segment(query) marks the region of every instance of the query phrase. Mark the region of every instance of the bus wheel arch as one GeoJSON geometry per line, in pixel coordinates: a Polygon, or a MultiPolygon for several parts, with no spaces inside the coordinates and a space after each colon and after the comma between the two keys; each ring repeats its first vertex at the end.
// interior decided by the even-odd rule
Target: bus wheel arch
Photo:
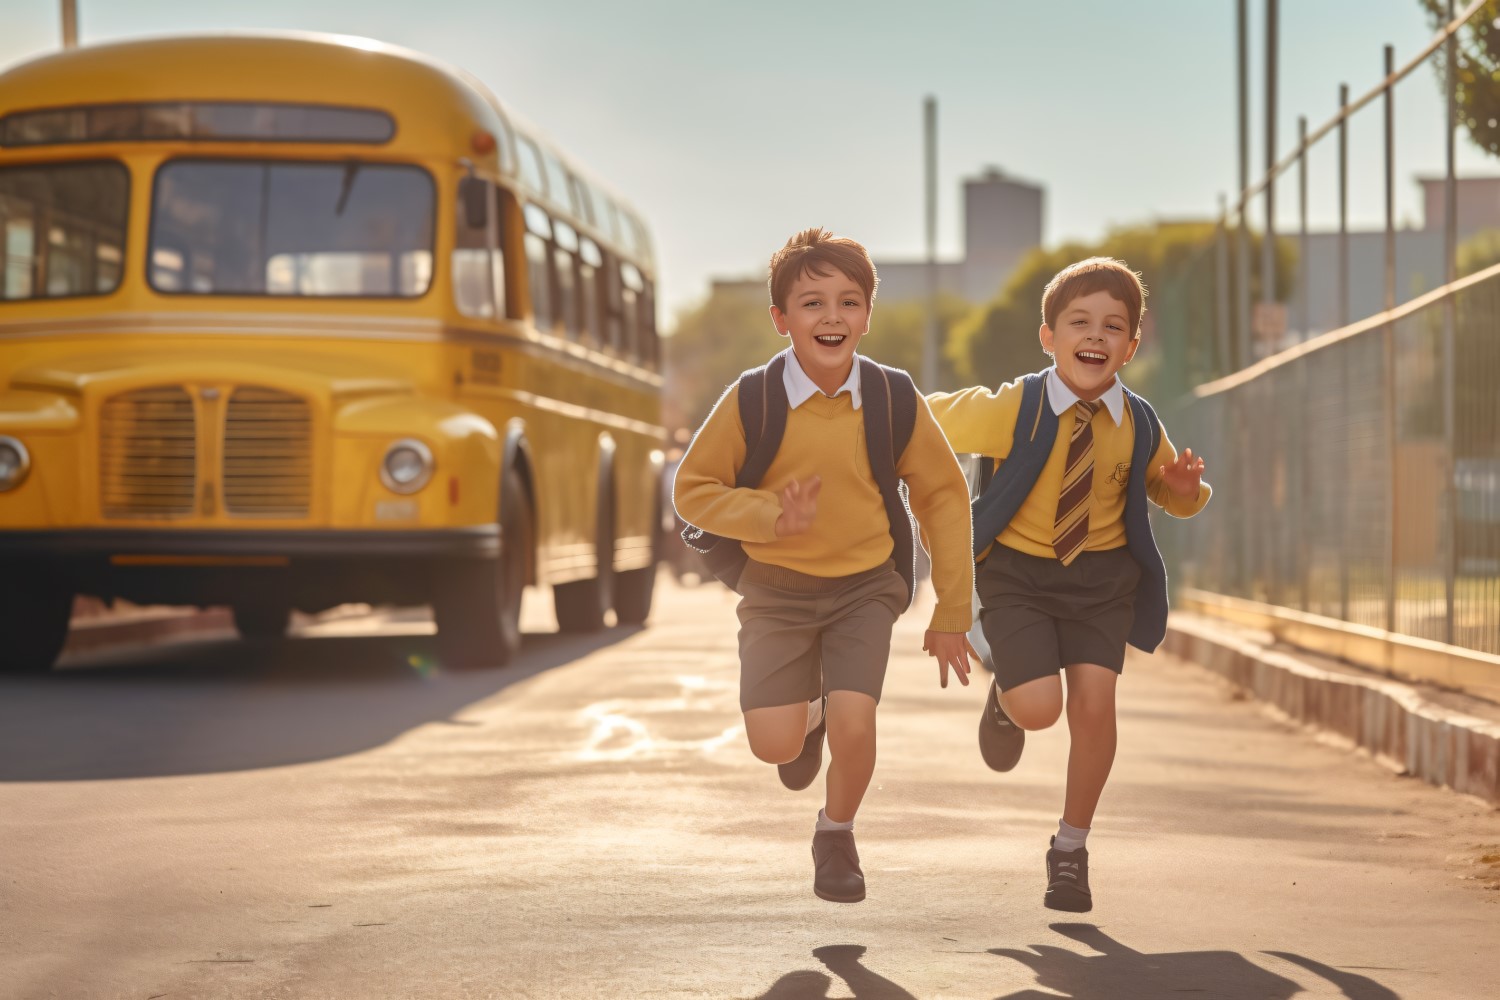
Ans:
{"type": "Polygon", "coordinates": [[[505,477],[513,476],[523,501],[529,508],[531,530],[525,547],[526,567],[525,579],[528,585],[535,585],[541,582],[538,566],[537,543],[539,535],[536,522],[538,512],[536,483],[531,445],[527,437],[525,423],[519,418],[513,418],[507,426],[502,455],[501,476],[502,508],[505,477]]]}

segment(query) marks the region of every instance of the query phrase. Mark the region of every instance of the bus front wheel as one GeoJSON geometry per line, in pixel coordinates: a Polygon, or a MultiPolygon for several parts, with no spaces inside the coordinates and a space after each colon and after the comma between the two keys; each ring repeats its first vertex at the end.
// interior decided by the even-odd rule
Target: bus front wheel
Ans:
{"type": "Polygon", "coordinates": [[[65,587],[46,582],[10,580],[0,583],[0,642],[0,673],[16,675],[43,673],[50,670],[66,642],[73,604],[73,594],[65,587]]]}
{"type": "Polygon", "coordinates": [[[501,482],[501,551],[497,561],[468,561],[443,571],[433,604],[440,660],[446,666],[463,669],[505,665],[513,659],[521,645],[520,611],[532,539],[532,514],[527,500],[510,475],[501,482]]]}

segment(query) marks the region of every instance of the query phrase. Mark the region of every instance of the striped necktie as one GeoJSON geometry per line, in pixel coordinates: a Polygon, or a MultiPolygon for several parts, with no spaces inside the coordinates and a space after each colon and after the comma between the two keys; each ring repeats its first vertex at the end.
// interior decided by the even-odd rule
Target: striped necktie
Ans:
{"type": "Polygon", "coordinates": [[[1054,551],[1064,566],[1069,565],[1084,548],[1089,534],[1089,512],[1093,475],[1093,435],[1090,421],[1102,404],[1097,401],[1080,401],[1075,402],[1076,420],[1072,432],[1054,526],[1054,551]]]}

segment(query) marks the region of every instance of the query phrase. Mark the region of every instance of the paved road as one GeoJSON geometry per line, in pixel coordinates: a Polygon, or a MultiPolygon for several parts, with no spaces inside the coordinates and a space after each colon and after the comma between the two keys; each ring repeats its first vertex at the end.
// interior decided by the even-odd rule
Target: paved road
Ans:
{"type": "Polygon", "coordinates": [[[855,907],[823,903],[811,895],[808,849],[818,792],[787,793],[744,747],[736,712],[733,603],[719,589],[665,590],[654,626],[581,640],[551,636],[541,604],[527,604],[534,628],[520,663],[507,670],[450,676],[434,668],[423,623],[344,621],[265,648],[222,641],[89,661],[41,680],[0,680],[0,998],[753,998],[757,1000],[949,998],[1475,998],[1495,996],[1500,920],[1500,815],[1476,801],[1418,784],[1274,723],[1193,668],[1152,657],[1132,660],[1122,687],[1122,754],[1092,837],[1096,910],[1073,921],[1040,906],[1042,851],[1058,814],[1067,738],[1060,730],[1034,738],[1018,771],[999,777],[983,768],[973,741],[983,688],[941,690],[919,649],[921,616],[903,619],[881,719],[881,763],[858,827],[871,898],[855,907]]]}

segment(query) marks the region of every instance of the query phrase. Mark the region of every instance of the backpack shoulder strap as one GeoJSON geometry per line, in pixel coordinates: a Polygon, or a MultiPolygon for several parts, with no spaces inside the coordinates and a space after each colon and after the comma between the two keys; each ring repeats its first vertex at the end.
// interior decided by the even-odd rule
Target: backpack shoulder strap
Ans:
{"type": "Polygon", "coordinates": [[[890,400],[893,462],[898,463],[909,445],[915,424],[919,393],[910,375],[902,369],[879,366],[886,377],[888,395],[890,400]]]}
{"type": "Polygon", "coordinates": [[[1143,416],[1146,427],[1136,426],[1135,433],[1138,438],[1144,429],[1146,435],[1147,443],[1146,455],[1148,459],[1155,454],[1160,444],[1163,431],[1160,421],[1151,404],[1143,397],[1125,388],[1126,403],[1131,405],[1138,424],[1142,421],[1138,419],[1143,416]]]}
{"type": "Polygon", "coordinates": [[[776,454],[785,431],[788,402],[783,377],[785,357],[779,354],[766,365],[746,372],[740,377],[738,400],[740,419],[746,435],[746,458],[736,478],[736,487],[757,488],[776,454]]]}
{"type": "Polygon", "coordinates": [[[1042,416],[1042,409],[1045,404],[1045,373],[1030,373],[1023,377],[1022,398],[1013,434],[1012,454],[1016,453],[1026,444],[1034,440],[1040,427],[1042,416]]]}

